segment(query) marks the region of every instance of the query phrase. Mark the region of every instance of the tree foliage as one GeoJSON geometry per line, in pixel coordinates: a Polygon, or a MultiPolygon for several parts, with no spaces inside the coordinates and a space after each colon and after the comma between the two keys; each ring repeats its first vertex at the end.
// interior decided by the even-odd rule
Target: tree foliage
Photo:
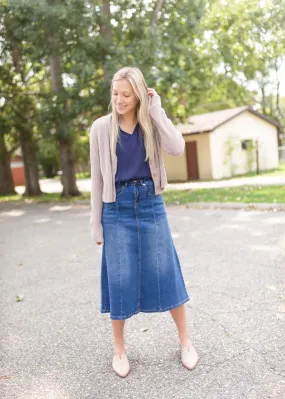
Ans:
{"type": "Polygon", "coordinates": [[[175,121],[182,121],[192,114],[248,104],[256,105],[263,112],[285,123],[284,101],[280,92],[281,82],[280,71],[284,68],[285,48],[285,0],[255,0],[251,1],[207,0],[119,0],[115,2],[102,0],[0,0],[0,120],[1,132],[7,151],[20,144],[20,139],[26,134],[28,139],[37,143],[42,166],[44,162],[65,162],[63,156],[57,157],[62,151],[64,143],[68,143],[71,153],[82,162],[82,153],[89,161],[85,147],[92,121],[107,112],[110,99],[110,81],[116,70],[127,65],[139,67],[144,74],[149,87],[154,87],[160,95],[168,115],[175,121]],[[50,157],[52,147],[56,153],[50,157]]]}

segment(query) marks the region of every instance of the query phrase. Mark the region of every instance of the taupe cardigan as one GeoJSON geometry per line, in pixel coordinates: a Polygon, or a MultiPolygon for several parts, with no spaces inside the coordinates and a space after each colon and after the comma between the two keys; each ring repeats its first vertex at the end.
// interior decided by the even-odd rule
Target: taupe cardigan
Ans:
{"type": "MultiPolygon", "coordinates": [[[[90,226],[92,239],[96,242],[104,242],[103,235],[103,229],[101,221],[102,215],[103,202],[116,202],[115,178],[117,167],[117,159],[116,155],[113,163],[111,160],[110,143],[111,121],[111,114],[96,119],[92,125],[90,131],[90,154],[91,176],[91,205],[90,226]]],[[[150,115],[154,122],[155,127],[154,132],[156,151],[155,160],[149,163],[150,168],[155,187],[155,194],[158,195],[164,190],[167,184],[167,179],[162,154],[162,150],[168,154],[174,156],[178,156],[183,154],[185,146],[185,142],[182,135],[167,117],[165,112],[161,105],[160,95],[156,95],[151,98],[150,109],[150,115]]]]}

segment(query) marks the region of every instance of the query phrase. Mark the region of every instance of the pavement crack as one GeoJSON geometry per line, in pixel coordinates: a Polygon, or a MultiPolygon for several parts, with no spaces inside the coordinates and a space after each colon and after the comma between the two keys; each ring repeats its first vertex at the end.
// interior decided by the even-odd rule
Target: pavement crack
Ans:
{"type": "Polygon", "coordinates": [[[248,348],[244,350],[237,353],[230,357],[217,362],[213,364],[201,363],[200,364],[208,367],[213,368],[217,366],[219,366],[238,357],[251,350],[251,348],[248,348]]]}
{"type": "MultiPolygon", "coordinates": [[[[197,310],[207,315],[215,324],[223,329],[227,336],[235,337],[232,335],[234,334],[232,334],[227,330],[225,326],[216,320],[213,316],[213,314],[211,314],[202,309],[198,307],[196,307],[197,310]]],[[[244,341],[237,340],[240,342],[245,343],[244,341]]]]}

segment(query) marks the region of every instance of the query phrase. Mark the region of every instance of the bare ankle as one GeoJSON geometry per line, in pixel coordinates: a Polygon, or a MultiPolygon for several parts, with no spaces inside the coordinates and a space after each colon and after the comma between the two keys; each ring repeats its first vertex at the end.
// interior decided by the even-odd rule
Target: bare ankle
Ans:
{"type": "Polygon", "coordinates": [[[183,346],[190,345],[191,343],[191,342],[188,332],[185,332],[177,335],[179,335],[179,340],[181,345],[183,346]]]}
{"type": "Polygon", "coordinates": [[[114,354],[121,354],[125,353],[125,347],[124,343],[115,343],[114,346],[114,354]]]}

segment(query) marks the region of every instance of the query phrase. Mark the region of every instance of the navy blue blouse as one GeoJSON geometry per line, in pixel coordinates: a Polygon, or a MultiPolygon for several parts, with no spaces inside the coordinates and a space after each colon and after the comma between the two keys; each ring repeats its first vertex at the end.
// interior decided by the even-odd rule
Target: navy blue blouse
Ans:
{"type": "Polygon", "coordinates": [[[146,153],[145,149],[144,142],[143,134],[140,129],[139,123],[138,122],[135,128],[133,134],[126,133],[121,128],[119,131],[119,138],[116,149],[117,161],[117,170],[115,178],[115,182],[121,181],[126,181],[132,179],[137,179],[146,177],[151,178],[151,173],[148,161],[145,161],[146,153]]]}

